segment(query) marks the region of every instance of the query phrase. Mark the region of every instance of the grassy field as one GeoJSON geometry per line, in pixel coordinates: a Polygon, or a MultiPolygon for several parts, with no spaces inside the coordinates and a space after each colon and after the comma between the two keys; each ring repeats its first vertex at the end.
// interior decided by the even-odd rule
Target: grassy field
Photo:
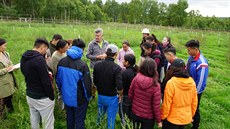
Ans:
{"type": "MultiPolygon", "coordinates": [[[[114,43],[121,47],[122,40],[129,40],[138,60],[140,53],[139,44],[141,41],[142,36],[140,32],[145,27],[149,28],[151,32],[155,34],[161,42],[162,38],[167,35],[172,38],[172,42],[177,49],[177,57],[187,60],[188,55],[184,44],[191,39],[198,39],[201,44],[201,50],[202,52],[209,62],[210,69],[207,87],[201,99],[201,129],[229,129],[230,127],[230,72],[230,32],[220,32],[210,31],[192,30],[179,28],[161,27],[157,26],[135,25],[113,23],[107,24],[86,24],[70,25],[26,23],[0,22],[0,37],[4,38],[8,41],[8,46],[7,50],[10,54],[12,60],[15,64],[19,62],[22,54],[27,50],[32,48],[34,42],[37,37],[44,37],[51,41],[53,34],[58,33],[62,35],[66,39],[72,39],[80,36],[87,44],[95,37],[93,32],[95,28],[100,27],[104,29],[104,39],[108,40],[110,43],[114,43]]],[[[15,72],[19,84],[19,88],[14,95],[13,103],[15,108],[15,112],[6,116],[8,118],[4,120],[0,120],[0,129],[30,129],[29,110],[26,101],[25,86],[25,82],[20,70],[15,72]]],[[[88,129],[105,128],[105,124],[101,127],[96,127],[97,105],[97,101],[95,100],[90,102],[87,114],[86,123],[86,128],[88,129]]],[[[65,112],[60,110],[56,103],[55,112],[55,129],[66,129],[65,116],[65,112]]],[[[117,129],[121,128],[119,116],[116,120],[116,127],[117,129]]],[[[89,62],[85,57],[84,58],[85,61],[89,62]]],[[[191,126],[190,124],[187,128],[191,126]]]]}

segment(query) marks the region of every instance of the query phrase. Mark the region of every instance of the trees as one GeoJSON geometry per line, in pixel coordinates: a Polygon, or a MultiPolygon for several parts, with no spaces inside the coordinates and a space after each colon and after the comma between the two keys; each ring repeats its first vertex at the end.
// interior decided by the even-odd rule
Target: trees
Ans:
{"type": "Polygon", "coordinates": [[[179,0],[177,4],[169,4],[169,7],[167,8],[166,17],[167,20],[166,23],[171,26],[183,26],[183,25],[185,22],[187,16],[187,12],[184,10],[188,8],[188,4],[187,1],[183,0],[179,0]]]}
{"type": "Polygon", "coordinates": [[[230,25],[229,18],[206,17],[201,16],[198,10],[193,10],[187,13],[185,10],[188,8],[188,2],[185,0],[180,0],[175,4],[171,4],[167,5],[164,3],[158,3],[157,0],[131,0],[130,3],[124,2],[119,4],[116,0],[106,0],[104,4],[102,0],[94,0],[93,4],[90,0],[2,0],[0,3],[0,15],[5,16],[24,16],[28,17],[31,16],[35,18],[60,19],[64,21],[74,20],[89,21],[95,21],[104,22],[108,21],[113,22],[122,22],[136,24],[151,24],[167,26],[183,26],[188,27],[206,29],[204,28],[217,29],[225,29],[230,30],[230,25]]]}

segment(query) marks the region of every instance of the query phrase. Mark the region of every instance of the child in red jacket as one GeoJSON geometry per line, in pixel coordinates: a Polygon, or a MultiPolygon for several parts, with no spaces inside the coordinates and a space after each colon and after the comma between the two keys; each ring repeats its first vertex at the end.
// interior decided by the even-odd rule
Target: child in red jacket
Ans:
{"type": "Polygon", "coordinates": [[[132,102],[132,108],[133,116],[134,128],[135,128],[136,124],[138,129],[141,124],[141,129],[151,129],[155,126],[154,125],[155,120],[158,124],[158,128],[162,126],[161,119],[160,104],[161,96],[160,85],[158,82],[158,77],[157,68],[156,64],[154,60],[150,58],[146,58],[142,64],[141,63],[140,69],[138,73],[134,78],[132,81],[129,91],[128,95],[130,99],[132,102]]]}

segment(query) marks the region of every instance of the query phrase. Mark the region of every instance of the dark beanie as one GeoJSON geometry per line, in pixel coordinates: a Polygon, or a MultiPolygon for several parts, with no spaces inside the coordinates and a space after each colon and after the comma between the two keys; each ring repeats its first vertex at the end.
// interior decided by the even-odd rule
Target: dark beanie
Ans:
{"type": "Polygon", "coordinates": [[[0,39],[0,46],[6,43],[6,40],[1,38],[0,39]]]}
{"type": "Polygon", "coordinates": [[[171,66],[179,68],[184,68],[185,66],[185,64],[183,60],[178,58],[176,59],[172,62],[171,66]]]}

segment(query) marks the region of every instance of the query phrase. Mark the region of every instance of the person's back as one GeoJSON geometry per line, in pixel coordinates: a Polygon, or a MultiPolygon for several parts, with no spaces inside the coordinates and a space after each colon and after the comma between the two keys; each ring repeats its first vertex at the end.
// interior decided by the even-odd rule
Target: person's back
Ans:
{"type": "Polygon", "coordinates": [[[120,74],[121,76],[121,68],[115,63],[113,58],[106,58],[105,60],[96,64],[94,70],[94,82],[97,88],[99,94],[109,96],[113,96],[117,94],[116,89],[116,75],[120,74]],[[106,87],[108,88],[105,88],[106,87]]]}
{"type": "Polygon", "coordinates": [[[74,39],[73,42],[72,46],[67,52],[67,57],[66,57],[62,59],[61,60],[58,65],[58,69],[56,78],[56,82],[60,91],[62,95],[62,98],[66,108],[66,119],[67,127],[68,129],[79,128],[85,128],[84,126],[84,122],[86,115],[89,100],[91,96],[91,79],[89,69],[86,63],[83,61],[81,59],[85,45],[84,41],[80,39],[74,39]]]}
{"type": "MultiPolygon", "coordinates": [[[[153,82],[153,78],[142,75],[144,74],[138,73],[134,78],[132,82],[129,93],[129,94],[133,93],[134,95],[134,96],[130,98],[133,100],[132,109],[133,113],[134,113],[139,116],[144,118],[148,118],[150,119],[156,117],[153,115],[158,115],[158,117],[159,117],[160,112],[157,112],[157,108],[160,108],[160,97],[161,99],[160,92],[160,86],[158,83],[154,85],[153,82]],[[131,89],[131,88],[135,88],[136,89],[132,92],[130,92],[134,89],[131,89]]],[[[159,120],[159,118],[156,118],[157,119],[159,120]]]]}
{"type": "Polygon", "coordinates": [[[160,108],[161,93],[160,92],[160,85],[158,82],[158,75],[156,69],[156,64],[154,60],[150,58],[146,58],[142,64],[141,65],[138,73],[134,78],[132,81],[129,91],[128,95],[130,99],[132,102],[132,106],[133,118],[134,124],[137,124],[137,129],[141,123],[141,128],[146,128],[144,127],[153,128],[154,126],[154,122],[156,121],[157,122],[159,127],[161,127],[160,108]]]}
{"type": "Polygon", "coordinates": [[[40,120],[42,120],[43,128],[46,129],[53,129],[54,127],[54,117],[53,113],[54,107],[54,94],[52,85],[51,80],[48,73],[48,69],[44,56],[49,46],[47,40],[43,39],[36,39],[33,50],[29,50],[25,52],[22,56],[21,61],[21,70],[24,76],[25,76],[26,86],[26,95],[27,102],[29,106],[30,111],[31,127],[33,129],[41,128],[40,127],[40,120]]]}
{"type": "Polygon", "coordinates": [[[21,70],[24,76],[25,76],[26,86],[27,86],[26,91],[27,95],[35,99],[39,99],[41,98],[48,97],[52,100],[54,100],[54,96],[52,86],[51,81],[49,77],[46,63],[43,55],[37,51],[33,50],[28,50],[22,55],[21,64],[21,70]]]}
{"type": "Polygon", "coordinates": [[[122,93],[123,89],[122,84],[122,79],[121,70],[120,66],[115,63],[114,62],[114,58],[115,59],[118,52],[118,48],[115,44],[111,44],[107,46],[106,54],[107,56],[105,60],[96,64],[95,63],[93,74],[94,78],[93,78],[95,86],[97,87],[98,91],[98,123],[99,125],[101,121],[103,116],[107,111],[107,127],[113,129],[114,129],[115,123],[116,114],[118,110],[118,98],[117,94],[119,94],[119,101],[121,101],[122,93]]]}
{"type": "Polygon", "coordinates": [[[83,61],[81,59],[83,53],[78,52],[76,51],[81,51],[80,48],[75,47],[77,46],[72,46],[67,52],[67,57],[61,59],[58,65],[58,66],[57,80],[56,81],[60,91],[62,92],[63,98],[65,105],[76,107],[80,105],[86,101],[88,101],[89,97],[91,96],[89,93],[91,88],[85,86],[89,86],[86,84],[90,84],[91,87],[91,80],[90,76],[89,71],[87,68],[87,64],[83,61]],[[88,91],[87,94],[85,94],[85,91],[88,91]],[[88,76],[90,78],[84,78],[88,76]],[[87,71],[88,71],[88,73],[84,73],[87,71]],[[84,79],[84,81],[85,82],[81,81],[84,79]],[[83,86],[82,82],[83,83],[85,84],[83,86]]]}
{"type": "Polygon", "coordinates": [[[191,77],[187,78],[179,77],[172,77],[167,83],[166,87],[164,92],[166,97],[164,97],[164,99],[162,109],[163,110],[162,115],[163,119],[166,118],[167,118],[168,121],[174,124],[178,124],[179,125],[191,123],[193,115],[195,114],[197,102],[197,94],[195,84],[192,78],[191,77]]]}
{"type": "Polygon", "coordinates": [[[174,126],[182,129],[187,124],[191,123],[197,107],[197,93],[195,83],[188,73],[185,69],[185,63],[180,59],[175,59],[172,63],[168,72],[172,74],[167,74],[167,78],[171,79],[167,82],[166,87],[164,91],[164,98],[162,108],[162,115],[163,125],[163,129],[166,129],[174,127],[174,126]]]}

